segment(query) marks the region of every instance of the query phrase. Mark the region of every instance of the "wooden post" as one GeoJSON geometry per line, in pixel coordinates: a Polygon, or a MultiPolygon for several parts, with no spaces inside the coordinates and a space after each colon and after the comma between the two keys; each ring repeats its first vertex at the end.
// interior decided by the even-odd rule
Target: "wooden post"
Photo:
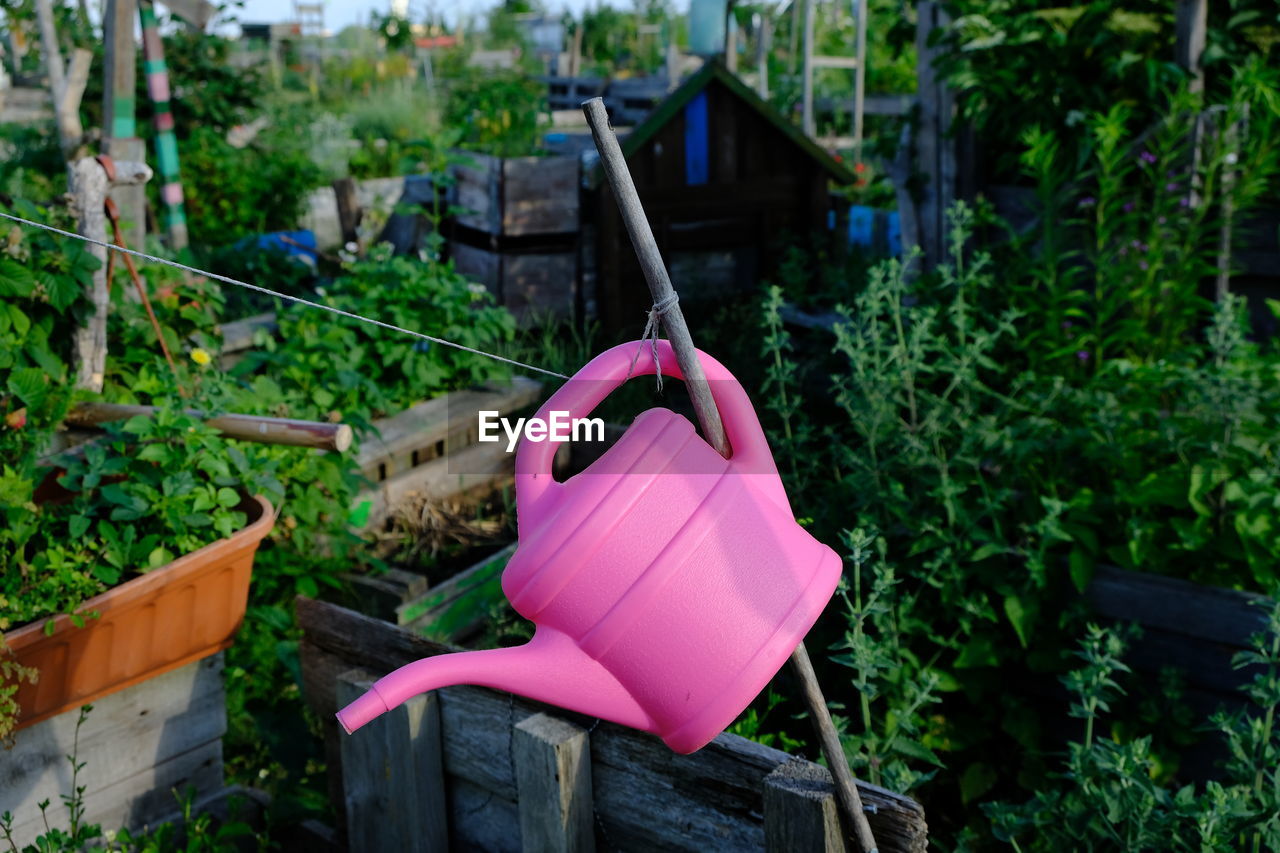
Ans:
{"type": "Polygon", "coordinates": [[[1207,27],[1207,14],[1208,0],[1176,0],[1176,28],[1175,57],[1177,64],[1190,73],[1189,89],[1194,92],[1202,91],[1204,81],[1201,60],[1205,47],[1207,27]]]}
{"type": "MultiPolygon", "coordinates": [[[[433,692],[415,696],[368,725],[360,737],[340,740],[349,850],[393,850],[408,853],[447,853],[449,846],[438,696],[433,692]]],[[[367,692],[377,677],[362,670],[349,670],[338,677],[337,694],[340,706],[347,704],[367,692]]]]}
{"type": "MultiPolygon", "coordinates": [[[[145,143],[138,137],[136,123],[136,44],[134,38],[134,25],[138,15],[137,0],[107,0],[103,18],[105,43],[104,58],[103,151],[118,162],[127,161],[146,162],[145,143]]],[[[141,186],[123,186],[112,189],[110,194],[120,210],[124,224],[124,235],[129,246],[142,248],[145,244],[145,192],[141,186]]]]}
{"type": "Polygon", "coordinates": [[[1231,246],[1234,212],[1233,191],[1237,181],[1236,168],[1239,156],[1241,139],[1244,135],[1248,116],[1248,104],[1244,104],[1245,114],[1239,121],[1231,123],[1222,130],[1225,153],[1221,185],[1222,196],[1215,294],[1217,301],[1222,302],[1229,293],[1231,246]]]}
{"type": "Polygon", "coordinates": [[[757,75],[757,83],[756,90],[761,99],[767,100],[769,95],[768,72],[768,58],[771,51],[772,29],[771,19],[766,15],[757,13],[759,24],[757,31],[757,49],[756,53],[757,75]]]}
{"type": "Polygon", "coordinates": [[[362,212],[357,196],[355,180],[349,177],[333,180],[332,185],[335,193],[340,230],[344,244],[359,243],[359,227],[362,216],[362,212]]]}
{"type": "MultiPolygon", "coordinates": [[[[106,329],[109,300],[109,284],[106,278],[106,247],[89,243],[88,251],[100,261],[99,268],[94,271],[90,299],[94,312],[76,334],[76,348],[79,367],[76,387],[101,392],[103,386],[107,348],[106,329]]],[[[102,242],[107,242],[106,219],[104,204],[111,186],[104,169],[95,158],[84,157],[69,168],[69,179],[73,211],[77,219],[79,235],[102,242]]],[[[116,185],[142,186],[151,176],[151,170],[142,162],[116,162],[116,185]]]]}
{"type": "Polygon", "coordinates": [[[814,851],[818,853],[845,853],[846,848],[841,830],[837,808],[829,774],[816,765],[796,759],[782,765],[765,778],[763,788],[765,847],[766,853],[789,853],[793,851],[814,851]]]}
{"type": "Polygon", "coordinates": [[[138,0],[143,40],[144,62],[148,93],[154,106],[154,122],[156,133],[156,159],[161,179],[160,194],[170,249],[180,250],[188,246],[188,233],[173,116],[170,105],[170,88],[162,41],[153,5],[149,0],[138,0]]]}
{"type": "Polygon", "coordinates": [[[725,55],[725,66],[728,71],[736,73],[738,64],[737,55],[738,29],[735,15],[733,9],[733,1],[726,3],[726,30],[724,51],[725,55]]]}
{"type": "Polygon", "coordinates": [[[513,756],[516,770],[522,849],[534,853],[593,853],[595,846],[592,797],[589,736],[586,729],[541,713],[524,719],[514,727],[513,756]]]}
{"type": "MultiPolygon", "coordinates": [[[[660,319],[685,379],[686,388],[707,441],[723,456],[729,456],[731,451],[704,372],[665,267],[617,139],[609,125],[602,99],[595,98],[582,105],[600,156],[600,161],[625,223],[655,304],[672,303],[660,319]]],[[[863,810],[856,785],[805,647],[801,641],[792,652],[791,661],[813,723],[836,779],[838,797],[862,853],[876,853],[876,844],[863,810]]]]}
{"type": "Polygon", "coordinates": [[[862,163],[863,122],[865,102],[865,74],[867,62],[866,38],[869,10],[868,0],[856,0],[856,50],[857,64],[855,68],[855,85],[853,115],[854,161],[857,165],[862,163]]]}
{"type": "Polygon", "coordinates": [[[572,48],[570,57],[569,72],[569,77],[577,77],[580,72],[582,55],[583,27],[583,22],[579,21],[575,27],[572,42],[572,48]]]}
{"type": "Polygon", "coordinates": [[[802,80],[802,127],[805,133],[811,136],[816,135],[816,125],[813,108],[813,69],[815,10],[816,0],[804,0],[804,14],[802,80]]]}
{"type": "Polygon", "coordinates": [[[918,170],[926,179],[918,212],[918,222],[920,245],[923,251],[925,269],[931,269],[946,258],[946,213],[955,196],[956,162],[954,141],[948,136],[954,113],[954,98],[948,87],[940,80],[933,64],[939,48],[928,44],[933,29],[946,26],[950,20],[939,2],[922,0],[919,4],[916,42],[918,87],[920,106],[919,135],[917,139],[918,170]]]}

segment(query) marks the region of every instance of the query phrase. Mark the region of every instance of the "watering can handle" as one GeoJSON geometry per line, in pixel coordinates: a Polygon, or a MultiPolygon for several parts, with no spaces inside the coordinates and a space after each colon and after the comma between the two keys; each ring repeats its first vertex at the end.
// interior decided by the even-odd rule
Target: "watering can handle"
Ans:
{"type": "MultiPolygon", "coordinates": [[[[699,350],[698,355],[709,383],[712,396],[719,411],[730,443],[735,467],[744,473],[768,475],[766,489],[790,513],[790,508],[762,428],[748,396],[736,378],[714,358],[699,350]]],[[[546,420],[551,412],[567,412],[570,418],[584,418],[629,378],[656,373],[650,341],[637,341],[616,346],[600,354],[580,370],[545,402],[536,415],[546,420]]],[[[552,466],[557,444],[549,441],[522,441],[517,451],[515,467],[518,508],[531,507],[547,493],[561,487],[553,478],[552,466]]],[[[657,340],[658,356],[664,374],[684,379],[669,341],[657,340]]]]}

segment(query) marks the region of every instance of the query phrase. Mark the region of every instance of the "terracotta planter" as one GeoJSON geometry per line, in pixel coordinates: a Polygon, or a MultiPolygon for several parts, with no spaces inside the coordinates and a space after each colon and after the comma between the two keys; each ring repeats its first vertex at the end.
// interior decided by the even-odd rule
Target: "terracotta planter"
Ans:
{"type": "Polygon", "coordinates": [[[37,684],[23,684],[18,693],[19,729],[227,648],[244,617],[252,564],[258,545],[275,524],[271,504],[257,496],[241,506],[248,516],[248,524],[240,531],[113,588],[87,601],[78,612],[98,611],[100,618],[86,619],[84,628],[77,628],[65,614],[56,618],[52,635],[45,635],[45,619],[6,633],[5,640],[20,664],[39,670],[37,684]]]}

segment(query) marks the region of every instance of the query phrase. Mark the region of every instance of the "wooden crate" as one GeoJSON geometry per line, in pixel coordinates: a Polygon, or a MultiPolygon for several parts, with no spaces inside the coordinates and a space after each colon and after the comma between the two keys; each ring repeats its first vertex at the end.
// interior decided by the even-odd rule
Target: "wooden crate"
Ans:
{"type": "Polygon", "coordinates": [[[499,249],[479,248],[456,240],[450,243],[450,253],[459,272],[488,289],[499,304],[510,310],[521,324],[550,318],[567,319],[575,316],[578,290],[578,251],[574,244],[547,249],[499,249]]]}
{"type": "MultiPolygon", "coordinates": [[[[455,849],[491,851],[608,849],[690,851],[842,851],[832,784],[825,768],[726,733],[693,755],[675,755],[654,736],[487,689],[462,685],[417,697],[351,736],[342,735],[333,717],[339,705],[365,689],[371,679],[419,658],[452,651],[399,627],[329,604],[299,597],[297,604],[305,696],[326,728],[330,790],[352,850],[390,849],[420,851],[455,849]]],[[[858,784],[882,853],[926,850],[928,830],[919,804],[877,786],[858,784]]]]}
{"type": "Polygon", "coordinates": [[[456,392],[420,403],[396,415],[374,422],[379,434],[364,439],[356,456],[358,468],[377,485],[357,495],[355,508],[363,515],[362,505],[368,504],[368,514],[361,526],[369,530],[385,523],[405,500],[414,494],[432,498],[442,498],[486,487],[512,474],[515,454],[507,453],[505,442],[478,443],[478,412],[485,409],[506,415],[537,402],[541,392],[541,382],[517,376],[508,387],[496,385],[481,389],[456,392]]]}
{"type": "Polygon", "coordinates": [[[580,163],[577,157],[567,156],[502,158],[471,152],[459,152],[468,162],[453,166],[455,202],[462,210],[455,218],[457,224],[499,238],[574,233],[580,227],[580,163]]]}
{"type": "MultiPolygon", "coordinates": [[[[77,757],[84,765],[76,782],[86,788],[84,820],[110,830],[127,827],[135,829],[173,816],[179,807],[171,789],[193,787],[197,802],[218,795],[223,789],[222,738],[227,726],[222,672],[224,656],[220,653],[99,699],[80,730],[77,757]]],[[[0,812],[8,811],[14,815],[14,840],[20,848],[46,830],[37,803],[48,799],[50,826],[66,828],[68,817],[60,797],[70,794],[71,768],[66,756],[72,753],[79,710],[72,710],[15,733],[14,749],[0,753],[0,812]]]]}

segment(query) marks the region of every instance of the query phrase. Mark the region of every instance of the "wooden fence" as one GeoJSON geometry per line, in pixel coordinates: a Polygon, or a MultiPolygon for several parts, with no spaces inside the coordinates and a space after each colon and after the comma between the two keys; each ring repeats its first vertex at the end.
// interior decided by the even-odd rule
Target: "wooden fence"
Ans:
{"type": "MultiPolygon", "coordinates": [[[[305,696],[325,726],[330,788],[352,850],[552,850],[789,851],[844,851],[832,788],[826,768],[726,733],[692,756],[676,755],[653,736],[484,688],[457,686],[419,696],[350,737],[342,734],[332,716],[341,704],[366,688],[370,680],[412,660],[453,650],[388,623],[330,604],[300,597],[297,602],[305,696]]],[[[858,785],[882,853],[926,850],[927,830],[922,809],[911,800],[873,785],[858,785]]]]}

